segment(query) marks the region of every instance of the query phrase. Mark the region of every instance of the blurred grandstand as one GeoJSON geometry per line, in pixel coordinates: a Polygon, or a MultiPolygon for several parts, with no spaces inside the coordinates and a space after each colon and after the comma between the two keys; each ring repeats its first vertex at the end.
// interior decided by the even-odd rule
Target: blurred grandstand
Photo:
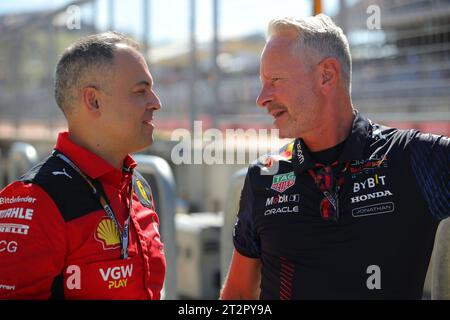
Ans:
{"type": "Polygon", "coordinates": [[[353,98],[356,106],[377,120],[401,127],[414,127],[427,131],[449,135],[450,129],[450,0],[401,0],[389,1],[383,0],[373,1],[365,0],[358,2],[347,10],[341,11],[346,19],[342,23],[349,37],[353,59],[353,98]],[[364,13],[368,6],[376,4],[381,8],[381,30],[368,30],[364,13]]]}
{"type": "MultiPolygon", "coordinates": [[[[352,6],[341,0],[339,13],[334,17],[348,35],[353,57],[353,83],[352,90],[355,106],[370,116],[373,120],[401,127],[414,127],[440,134],[450,134],[450,0],[398,0],[394,1],[372,0],[353,1],[352,6]],[[369,30],[366,25],[368,15],[366,11],[369,5],[378,5],[381,10],[381,30],[369,30]]],[[[154,47],[144,42],[144,48],[152,48],[147,51],[158,92],[164,105],[164,111],[158,114],[158,129],[189,128],[193,118],[204,120],[203,128],[214,126],[219,128],[242,127],[271,127],[271,119],[254,105],[259,88],[259,56],[264,43],[264,33],[220,41],[215,58],[212,56],[214,42],[198,44],[194,47],[184,44],[176,44],[154,47]],[[192,49],[196,57],[193,71],[192,49]]],[[[58,56],[65,46],[80,36],[96,32],[95,14],[83,19],[83,27],[79,30],[68,30],[64,18],[67,6],[76,4],[82,7],[89,6],[95,9],[95,0],[74,1],[59,9],[48,11],[31,12],[0,16],[0,136],[22,134],[28,132],[21,127],[25,124],[33,129],[32,136],[36,137],[37,132],[48,135],[48,129],[64,126],[62,113],[57,109],[52,96],[52,82],[54,67],[58,56]]]]}

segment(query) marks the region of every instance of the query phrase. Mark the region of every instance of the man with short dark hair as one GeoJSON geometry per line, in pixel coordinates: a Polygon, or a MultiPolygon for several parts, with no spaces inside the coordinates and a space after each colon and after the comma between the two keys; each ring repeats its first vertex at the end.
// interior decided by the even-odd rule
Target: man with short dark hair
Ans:
{"type": "Polygon", "coordinates": [[[440,221],[450,215],[450,138],[422,133],[415,130],[399,130],[374,123],[353,109],[350,93],[351,75],[351,58],[347,40],[341,29],[328,17],[323,14],[303,19],[277,19],[270,22],[268,39],[261,57],[260,73],[262,88],[256,103],[267,110],[283,138],[296,138],[276,155],[272,155],[250,166],[242,192],[239,210],[233,234],[235,248],[228,275],[221,293],[221,299],[379,299],[420,299],[437,227],[440,221]]]}
{"type": "Polygon", "coordinates": [[[165,259],[158,229],[159,222],[149,185],[135,169],[136,163],[129,154],[150,146],[153,140],[153,113],[161,108],[160,100],[153,90],[153,80],[137,42],[118,33],[108,32],[82,38],[64,51],[56,68],[55,99],[68,121],[68,132],[60,133],[54,151],[46,160],[0,191],[0,232],[6,248],[0,251],[0,299],[43,299],[54,298],[81,299],[160,299],[165,272],[165,259]]]}

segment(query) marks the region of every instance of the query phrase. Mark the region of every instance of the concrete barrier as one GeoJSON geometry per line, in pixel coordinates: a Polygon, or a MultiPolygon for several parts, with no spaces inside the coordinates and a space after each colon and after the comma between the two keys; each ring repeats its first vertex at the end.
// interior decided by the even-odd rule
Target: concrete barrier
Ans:
{"type": "Polygon", "coordinates": [[[247,172],[248,168],[243,168],[236,172],[230,179],[230,184],[226,196],[224,212],[224,225],[221,231],[220,261],[221,279],[221,283],[223,283],[226,277],[231,260],[232,253],[234,248],[232,237],[232,233],[239,207],[240,196],[247,172]]]}

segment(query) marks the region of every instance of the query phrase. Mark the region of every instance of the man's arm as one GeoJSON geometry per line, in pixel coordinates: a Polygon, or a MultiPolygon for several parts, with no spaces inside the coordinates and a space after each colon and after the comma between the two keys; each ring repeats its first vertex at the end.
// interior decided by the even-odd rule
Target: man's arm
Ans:
{"type": "Polygon", "coordinates": [[[431,134],[417,133],[412,138],[409,144],[409,148],[411,153],[411,166],[419,186],[426,202],[427,202],[430,213],[436,218],[440,220],[450,217],[450,204],[449,200],[450,192],[450,138],[431,134]]]}
{"type": "Polygon", "coordinates": [[[45,191],[38,186],[31,183],[15,182],[0,191],[0,299],[48,299],[51,294],[51,289],[54,281],[63,271],[65,255],[67,244],[65,236],[65,225],[57,207],[45,191]]]}
{"type": "Polygon", "coordinates": [[[232,257],[229,271],[220,295],[220,299],[225,300],[238,300],[242,299],[249,300],[255,300],[259,298],[261,273],[261,266],[260,259],[250,258],[242,255],[234,249],[232,257]]]}
{"type": "Polygon", "coordinates": [[[235,248],[233,252],[228,274],[220,296],[221,299],[258,299],[261,275],[260,248],[260,240],[253,219],[253,205],[254,199],[249,169],[242,189],[240,203],[235,225],[233,231],[233,243],[235,248]]]}

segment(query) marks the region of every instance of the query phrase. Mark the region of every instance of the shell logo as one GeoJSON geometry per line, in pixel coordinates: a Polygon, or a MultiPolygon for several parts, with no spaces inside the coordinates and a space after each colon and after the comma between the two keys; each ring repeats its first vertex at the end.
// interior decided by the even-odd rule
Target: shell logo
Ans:
{"type": "Polygon", "coordinates": [[[106,250],[120,248],[120,240],[119,233],[113,221],[108,217],[103,217],[99,223],[95,232],[94,237],[98,242],[102,243],[103,249],[106,250]]]}

